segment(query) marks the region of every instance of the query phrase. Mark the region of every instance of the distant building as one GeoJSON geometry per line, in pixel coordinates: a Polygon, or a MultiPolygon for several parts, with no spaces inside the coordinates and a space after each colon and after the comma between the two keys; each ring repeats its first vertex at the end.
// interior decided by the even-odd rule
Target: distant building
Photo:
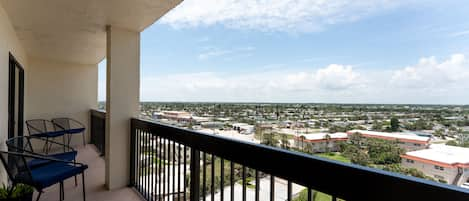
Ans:
{"type": "Polygon", "coordinates": [[[192,121],[192,117],[190,113],[183,111],[164,111],[160,113],[156,113],[156,118],[159,119],[167,119],[172,121],[181,122],[183,123],[192,121]]]}
{"type": "Polygon", "coordinates": [[[445,145],[441,144],[433,144],[427,149],[409,152],[401,156],[402,160],[402,166],[409,168],[414,168],[420,170],[425,174],[438,180],[444,181],[449,184],[460,186],[465,183],[469,183],[469,148],[465,148],[445,145]]]}
{"type": "Polygon", "coordinates": [[[387,140],[392,141],[397,141],[400,147],[406,150],[407,151],[413,151],[417,150],[426,149],[429,145],[430,141],[430,137],[419,136],[414,134],[408,133],[397,133],[381,132],[362,130],[351,130],[346,132],[348,133],[346,134],[351,135],[357,133],[366,138],[371,138],[387,140]]]}
{"type": "Polygon", "coordinates": [[[252,134],[254,132],[255,128],[253,125],[251,125],[244,123],[236,123],[232,124],[233,131],[234,130],[241,134],[252,134]]]}
{"type": "Polygon", "coordinates": [[[327,133],[317,133],[313,134],[303,134],[296,137],[294,137],[294,146],[299,149],[305,150],[309,148],[311,152],[316,153],[322,153],[328,151],[338,151],[339,147],[338,146],[338,142],[345,141],[349,140],[348,139],[348,135],[345,133],[335,133],[331,134],[327,133]],[[329,135],[330,139],[328,141],[326,135],[329,135]]]}
{"type": "Polygon", "coordinates": [[[220,129],[224,127],[225,125],[225,123],[221,122],[202,122],[201,125],[202,128],[216,129],[220,129]]]}

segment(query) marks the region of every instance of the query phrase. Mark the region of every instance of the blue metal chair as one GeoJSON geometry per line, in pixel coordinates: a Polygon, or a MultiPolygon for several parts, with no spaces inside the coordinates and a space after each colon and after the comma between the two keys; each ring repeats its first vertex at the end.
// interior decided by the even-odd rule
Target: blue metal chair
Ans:
{"type": "MultiPolygon", "coordinates": [[[[8,139],[6,142],[9,151],[12,151],[21,153],[25,153],[42,156],[43,157],[49,157],[61,160],[76,162],[77,151],[71,147],[54,141],[47,141],[42,138],[37,137],[33,136],[21,136],[8,139]],[[41,152],[41,150],[34,147],[43,147],[47,142],[50,146],[48,153],[41,152]]],[[[28,162],[28,167],[32,168],[43,165],[50,161],[38,159],[34,159],[28,162]]],[[[75,185],[77,185],[77,179],[75,176],[75,185]]]]}
{"type": "Polygon", "coordinates": [[[68,141],[67,145],[70,145],[71,137],[72,135],[77,134],[82,134],[83,144],[85,146],[86,146],[85,133],[85,126],[80,122],[76,120],[69,118],[55,118],[51,120],[54,123],[56,132],[57,131],[64,130],[68,135],[68,141]]]}
{"type": "Polygon", "coordinates": [[[38,201],[43,192],[43,189],[58,183],[60,184],[60,200],[64,200],[64,192],[63,181],[71,177],[81,174],[82,176],[83,200],[86,201],[85,186],[85,171],[88,167],[87,165],[70,161],[60,160],[55,158],[16,152],[10,152],[0,151],[0,158],[4,166],[13,185],[20,183],[26,184],[34,187],[39,193],[36,199],[38,201]],[[32,160],[40,160],[45,162],[34,166],[30,166],[32,160]]]}
{"type": "Polygon", "coordinates": [[[65,133],[66,135],[65,129],[56,129],[60,126],[54,124],[53,122],[48,120],[42,119],[34,119],[32,120],[27,120],[26,123],[29,134],[29,136],[44,138],[46,143],[44,144],[43,148],[43,152],[48,153],[52,144],[49,142],[52,142],[54,138],[58,137],[63,136],[63,141],[65,145],[66,138],[65,140],[65,133]]]}

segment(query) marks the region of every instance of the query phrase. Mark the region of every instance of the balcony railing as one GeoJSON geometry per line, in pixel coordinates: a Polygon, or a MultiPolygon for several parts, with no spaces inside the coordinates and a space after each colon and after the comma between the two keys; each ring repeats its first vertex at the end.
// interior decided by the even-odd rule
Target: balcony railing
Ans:
{"type": "Polygon", "coordinates": [[[91,110],[90,113],[90,143],[95,145],[98,150],[101,154],[101,156],[105,156],[105,118],[106,112],[101,110],[91,110]]]}
{"type": "MultiPolygon", "coordinates": [[[[361,166],[333,161],[309,155],[251,143],[243,142],[214,135],[210,135],[144,120],[131,119],[131,183],[143,197],[149,200],[232,200],[279,200],[277,194],[284,193],[285,200],[293,200],[292,186],[300,185],[306,187],[308,194],[307,200],[313,200],[312,194],[317,191],[331,195],[331,200],[362,201],[421,201],[465,201],[469,200],[469,191],[457,187],[361,166]],[[271,182],[267,187],[269,194],[260,196],[260,178],[271,182]],[[276,191],[278,177],[286,182],[286,191],[276,191]],[[247,197],[247,189],[255,192],[253,197],[247,197]],[[241,192],[234,190],[236,185],[242,185],[241,192]],[[217,180],[213,175],[220,175],[217,180]]],[[[261,186],[265,192],[266,186],[261,186]]]]}

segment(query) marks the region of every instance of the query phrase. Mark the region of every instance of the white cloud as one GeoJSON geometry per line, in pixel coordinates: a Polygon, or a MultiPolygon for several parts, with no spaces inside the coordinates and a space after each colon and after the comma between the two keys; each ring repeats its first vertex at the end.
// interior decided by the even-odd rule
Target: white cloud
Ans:
{"type": "Polygon", "coordinates": [[[275,101],[281,99],[301,98],[303,100],[307,100],[313,95],[320,93],[326,95],[327,93],[338,94],[342,94],[344,90],[353,88],[362,82],[358,73],[353,71],[352,67],[334,64],[311,72],[301,72],[277,71],[248,74],[223,74],[210,72],[186,74],[179,74],[161,77],[147,78],[142,78],[142,97],[148,100],[155,98],[159,100],[171,100],[228,101],[275,101]]]}
{"type": "Polygon", "coordinates": [[[218,73],[210,72],[172,75],[155,77],[142,77],[142,88],[141,95],[144,100],[173,101],[241,101],[278,102],[325,102],[348,103],[450,103],[467,104],[469,100],[467,93],[469,89],[469,62],[465,55],[455,54],[444,60],[439,61],[434,57],[421,58],[415,65],[400,68],[396,70],[370,69],[363,69],[359,71],[353,67],[348,65],[333,64],[317,69],[298,71],[290,70],[286,67],[282,69],[268,69],[260,73],[218,73]]]}
{"type": "Polygon", "coordinates": [[[316,74],[315,73],[315,78],[320,86],[322,86],[322,88],[336,90],[341,89],[345,89],[356,86],[361,83],[360,77],[359,73],[353,71],[352,66],[347,66],[332,64],[326,68],[318,70],[316,74]]]}
{"type": "Polygon", "coordinates": [[[219,57],[228,55],[233,56],[229,58],[231,58],[239,56],[251,55],[250,53],[246,54],[247,52],[251,52],[256,49],[253,47],[246,47],[231,49],[221,49],[210,47],[205,47],[203,52],[198,55],[198,59],[201,60],[206,60],[215,57],[219,57]]]}
{"type": "Polygon", "coordinates": [[[188,27],[206,26],[220,24],[232,28],[246,29],[268,31],[291,32],[312,32],[322,30],[325,26],[335,24],[346,22],[351,22],[373,14],[396,6],[405,1],[389,0],[293,0],[190,0],[186,0],[176,8],[162,18],[160,22],[177,28],[188,27]]]}
{"type": "Polygon", "coordinates": [[[394,72],[391,79],[391,83],[397,86],[411,88],[417,88],[421,89],[430,88],[442,88],[457,87],[462,85],[466,85],[469,77],[469,62],[463,54],[455,54],[446,60],[439,63],[435,57],[422,58],[416,65],[403,68],[394,72]]]}

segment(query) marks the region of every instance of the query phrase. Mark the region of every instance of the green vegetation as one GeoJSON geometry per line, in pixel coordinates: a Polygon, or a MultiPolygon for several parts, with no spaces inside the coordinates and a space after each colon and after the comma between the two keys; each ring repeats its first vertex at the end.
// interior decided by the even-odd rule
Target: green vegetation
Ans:
{"type": "Polygon", "coordinates": [[[454,146],[465,147],[469,148],[469,140],[466,140],[460,141],[451,140],[447,142],[446,145],[454,146]]]}
{"type": "Polygon", "coordinates": [[[32,199],[32,194],[34,190],[31,186],[23,184],[15,184],[17,185],[8,187],[4,185],[0,189],[0,200],[28,200],[24,198],[26,198],[31,196],[32,199]]]}
{"type": "Polygon", "coordinates": [[[396,117],[392,117],[390,121],[390,131],[395,132],[399,131],[399,121],[396,117]]]}
{"type": "Polygon", "coordinates": [[[404,125],[403,125],[405,129],[410,130],[429,130],[433,129],[433,125],[434,126],[432,122],[426,121],[424,119],[420,118],[414,123],[408,123],[404,125]]]}
{"type": "Polygon", "coordinates": [[[401,161],[400,155],[404,153],[404,150],[398,146],[398,141],[393,141],[395,142],[378,139],[368,138],[364,138],[359,134],[354,134],[350,136],[349,143],[340,143],[340,150],[345,157],[349,158],[351,162],[357,164],[365,166],[373,164],[382,165],[400,163],[401,161]]]}
{"type": "Polygon", "coordinates": [[[315,154],[318,156],[333,160],[334,160],[347,163],[351,163],[351,160],[348,158],[342,155],[341,153],[337,152],[331,152],[329,153],[325,153],[315,154]]]}
{"type": "Polygon", "coordinates": [[[403,167],[399,164],[391,164],[389,165],[385,165],[383,168],[383,170],[400,173],[405,175],[412,176],[420,178],[422,178],[434,181],[436,181],[431,177],[426,176],[423,172],[422,172],[414,168],[407,168],[403,167]]]}
{"type": "MultiPolygon", "coordinates": [[[[332,201],[332,196],[329,195],[321,192],[315,191],[313,190],[312,200],[315,201],[332,201]]],[[[305,189],[301,191],[296,198],[293,199],[293,201],[307,201],[308,199],[308,191],[309,190],[305,189]]],[[[339,201],[344,201],[341,199],[336,199],[339,201]]]]}
{"type": "MultiPolygon", "coordinates": [[[[206,189],[206,193],[211,192],[212,182],[212,163],[211,156],[207,154],[206,161],[206,173],[205,177],[206,189]]],[[[215,191],[213,192],[217,192],[220,190],[221,180],[221,161],[219,158],[215,158],[214,162],[214,171],[215,175],[214,180],[214,187],[215,191]]],[[[254,188],[255,186],[252,181],[255,176],[255,171],[252,169],[246,168],[246,180],[248,188],[254,188]]],[[[229,185],[230,177],[230,161],[224,160],[224,186],[229,185]]],[[[242,182],[242,166],[238,164],[234,164],[234,181],[239,183],[242,182]]],[[[200,175],[201,181],[201,187],[203,180],[203,167],[201,167],[200,175]]],[[[200,195],[204,195],[202,187],[200,188],[200,195]]]]}

